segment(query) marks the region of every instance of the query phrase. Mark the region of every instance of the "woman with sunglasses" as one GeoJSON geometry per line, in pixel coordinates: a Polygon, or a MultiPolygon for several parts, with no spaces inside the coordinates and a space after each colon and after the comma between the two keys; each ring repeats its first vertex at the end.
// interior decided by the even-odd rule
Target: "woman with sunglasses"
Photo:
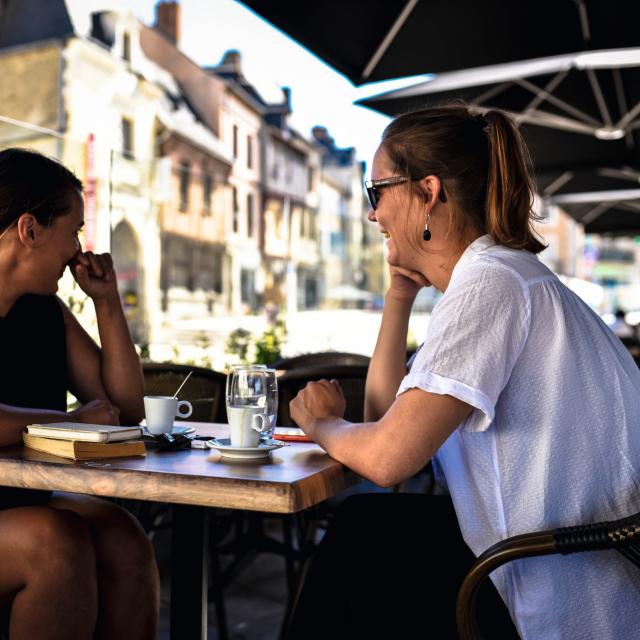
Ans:
{"type": "MultiPolygon", "coordinates": [[[[290,638],[350,637],[455,638],[455,595],[474,558],[496,542],[519,533],[624,517],[640,511],[640,372],[626,350],[599,317],[536,258],[544,247],[533,231],[533,185],[527,151],[512,120],[499,111],[476,115],[462,105],[424,110],[400,116],[388,126],[373,160],[369,218],[386,238],[391,277],[378,338],[367,381],[364,425],[344,421],[345,400],[335,380],[310,383],[291,403],[291,417],[333,457],[381,486],[391,487],[414,475],[431,459],[439,482],[452,497],[399,494],[372,495],[346,500],[325,537],[312,564],[292,622],[290,638]],[[417,291],[432,285],[443,294],[432,313],[423,346],[407,372],[405,357],[408,320],[417,291]]],[[[637,601],[640,574],[625,558],[610,551],[524,560],[508,564],[490,576],[522,638],[631,638],[637,635],[640,613],[637,601]]],[[[493,591],[478,607],[488,638],[517,638],[493,591]]]]}
{"type": "MultiPolygon", "coordinates": [[[[23,149],[0,150],[0,406],[0,446],[20,444],[22,431],[27,424],[67,421],[107,424],[137,424],[143,416],[143,381],[141,367],[125,321],[110,255],[83,252],[78,237],[84,221],[82,184],[68,169],[43,155],[23,149]],[[56,294],[59,280],[67,267],[95,307],[102,347],[96,345],[56,294]],[[83,403],[78,409],[67,413],[68,389],[83,403]]],[[[141,526],[130,514],[116,505],[93,497],[0,487],[0,604],[12,638],[155,638],[159,605],[159,584],[154,552],[141,526]]]]}

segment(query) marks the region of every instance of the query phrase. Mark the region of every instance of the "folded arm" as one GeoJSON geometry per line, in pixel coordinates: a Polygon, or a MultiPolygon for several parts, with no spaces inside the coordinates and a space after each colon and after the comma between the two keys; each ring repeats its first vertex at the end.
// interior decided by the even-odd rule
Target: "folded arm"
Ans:
{"type": "Polygon", "coordinates": [[[291,414],[296,423],[334,458],[381,487],[390,487],[412,476],[421,469],[472,410],[471,406],[451,396],[434,394],[418,389],[410,389],[399,396],[380,420],[356,424],[342,419],[345,403],[337,381],[323,381],[309,383],[291,403],[291,414]]]}

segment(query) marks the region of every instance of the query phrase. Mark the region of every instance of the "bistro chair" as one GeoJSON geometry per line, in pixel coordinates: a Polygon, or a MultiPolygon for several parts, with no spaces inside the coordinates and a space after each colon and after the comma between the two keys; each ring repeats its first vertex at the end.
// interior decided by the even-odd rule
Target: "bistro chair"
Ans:
{"type": "Polygon", "coordinates": [[[344,418],[352,422],[364,422],[364,409],[365,387],[368,364],[333,365],[327,364],[310,365],[299,368],[288,370],[278,378],[278,391],[279,395],[278,412],[278,424],[282,426],[296,426],[291,418],[289,410],[289,403],[308,382],[323,379],[335,379],[340,383],[347,401],[347,408],[344,418]]]}
{"type": "Polygon", "coordinates": [[[226,374],[201,367],[170,363],[159,363],[145,362],[143,368],[146,395],[167,395],[172,396],[180,386],[191,371],[191,376],[180,392],[180,399],[188,400],[193,405],[193,413],[187,420],[194,421],[226,423],[225,391],[226,381],[226,374]]]}
{"type": "Polygon", "coordinates": [[[640,513],[611,522],[606,521],[588,525],[580,525],[518,535],[504,540],[492,546],[479,556],[464,580],[458,595],[456,612],[458,631],[461,640],[481,640],[482,636],[476,619],[475,608],[478,589],[485,578],[494,570],[510,561],[522,558],[558,554],[567,554],[608,549],[615,549],[640,568],[640,513]]]}
{"type": "Polygon", "coordinates": [[[333,351],[326,351],[328,352],[307,353],[288,358],[282,358],[273,363],[273,368],[281,370],[287,370],[323,366],[363,366],[368,367],[370,361],[370,357],[359,354],[333,351]]]}

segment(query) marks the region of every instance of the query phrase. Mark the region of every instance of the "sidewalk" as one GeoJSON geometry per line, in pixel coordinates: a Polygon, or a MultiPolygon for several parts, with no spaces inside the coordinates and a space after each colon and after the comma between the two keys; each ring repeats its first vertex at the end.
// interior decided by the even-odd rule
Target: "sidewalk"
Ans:
{"type": "MultiPolygon", "coordinates": [[[[278,640],[287,600],[287,593],[283,558],[270,553],[264,553],[257,556],[245,570],[238,575],[225,591],[224,595],[225,601],[229,640],[278,640]]],[[[169,578],[170,540],[168,532],[163,531],[154,539],[161,575],[161,589],[160,640],[170,640],[169,627],[169,604],[170,582],[169,578]]],[[[210,603],[208,610],[208,640],[219,640],[215,607],[210,603]]],[[[280,528],[276,522],[269,532],[272,537],[279,536],[280,528]]]]}

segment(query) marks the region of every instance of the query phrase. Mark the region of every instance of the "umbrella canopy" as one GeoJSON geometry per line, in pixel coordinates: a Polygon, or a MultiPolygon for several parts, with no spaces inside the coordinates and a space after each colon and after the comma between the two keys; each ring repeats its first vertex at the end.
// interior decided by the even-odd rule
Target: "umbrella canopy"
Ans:
{"type": "Polygon", "coordinates": [[[630,236],[640,235],[640,199],[626,199],[623,191],[614,190],[606,192],[596,192],[580,194],[559,195],[549,201],[560,206],[566,211],[577,221],[583,224],[586,233],[609,234],[613,235],[630,236]]]}
{"type": "Polygon", "coordinates": [[[640,3],[633,0],[542,0],[519,2],[499,0],[462,0],[445,2],[441,0],[336,0],[329,2],[284,2],[280,0],[242,0],[245,5],[302,44],[357,84],[405,76],[448,71],[588,50],[628,47],[639,44],[640,3]]]}
{"type": "MultiPolygon", "coordinates": [[[[533,159],[539,191],[541,195],[562,206],[590,229],[601,232],[616,219],[626,231],[634,218],[632,210],[621,216],[620,202],[640,201],[640,47],[562,56],[443,74],[430,81],[365,99],[358,103],[390,115],[425,107],[462,100],[478,111],[499,108],[509,112],[519,124],[533,159]],[[615,191],[604,197],[600,192],[615,191]]],[[[635,227],[640,230],[640,214],[635,227]]]]}

